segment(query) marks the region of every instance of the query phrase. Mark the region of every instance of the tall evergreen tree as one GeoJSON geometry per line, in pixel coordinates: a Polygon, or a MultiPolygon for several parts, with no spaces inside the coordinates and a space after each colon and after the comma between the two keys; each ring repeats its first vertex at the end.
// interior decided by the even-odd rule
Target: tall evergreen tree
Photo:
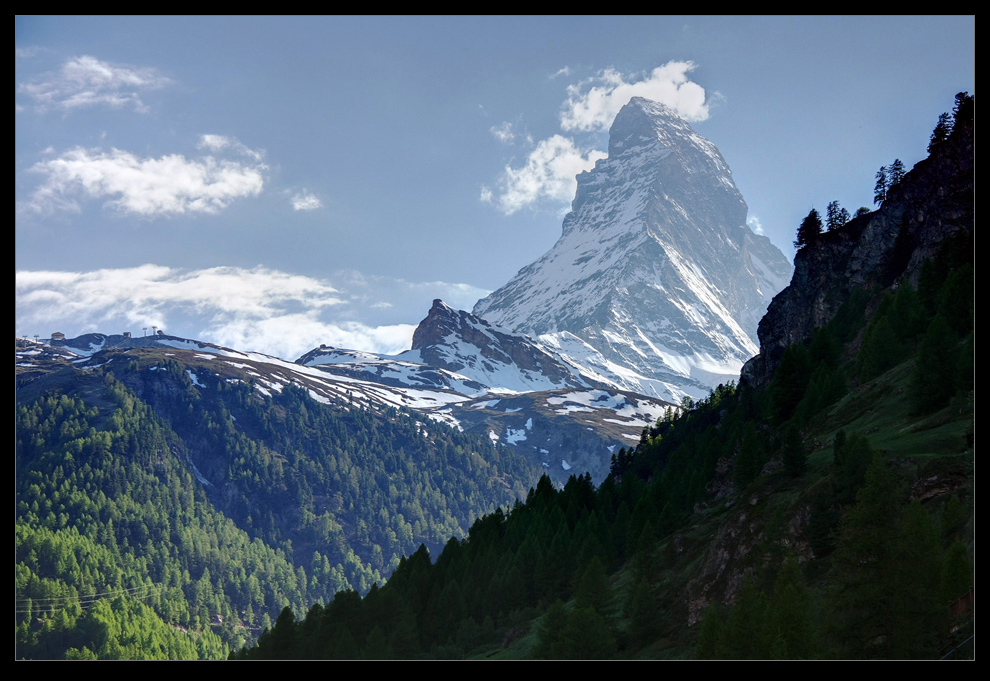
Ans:
{"type": "Polygon", "coordinates": [[[896,159],[891,165],[889,169],[888,190],[899,184],[903,179],[906,172],[903,162],[899,159],[896,159]]]}
{"type": "Polygon", "coordinates": [[[833,577],[835,589],[830,598],[833,609],[834,632],[843,648],[843,654],[855,658],[890,658],[892,629],[898,625],[889,592],[889,580],[900,507],[902,502],[900,485],[895,473],[880,454],[875,454],[866,474],[865,483],[856,495],[856,504],[844,515],[837,549],[833,559],[833,577]]]}
{"type": "Polygon", "coordinates": [[[890,185],[889,180],[888,170],[885,166],[881,166],[876,175],[876,182],[874,192],[874,204],[881,204],[886,198],[887,191],[890,185]]]}
{"type": "Polygon", "coordinates": [[[932,133],[927,150],[929,154],[934,154],[943,147],[952,131],[952,125],[950,121],[950,115],[947,113],[942,113],[939,117],[938,122],[932,133]]]}
{"type": "Polygon", "coordinates": [[[838,201],[833,201],[828,204],[826,211],[826,220],[825,227],[827,231],[832,231],[841,227],[850,220],[850,215],[847,210],[841,207],[838,201]]]}
{"type": "Polygon", "coordinates": [[[804,219],[798,229],[797,236],[794,242],[794,246],[798,248],[816,242],[823,229],[822,221],[819,213],[813,208],[804,219]]]}

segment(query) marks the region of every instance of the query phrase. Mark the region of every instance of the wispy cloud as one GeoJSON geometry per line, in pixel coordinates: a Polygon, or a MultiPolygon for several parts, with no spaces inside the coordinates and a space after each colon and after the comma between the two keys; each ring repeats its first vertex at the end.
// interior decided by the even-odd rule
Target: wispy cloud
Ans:
{"type": "Polygon", "coordinates": [[[490,129],[491,134],[500,142],[504,144],[512,144],[515,140],[515,135],[512,124],[508,122],[504,122],[500,124],[492,127],[490,129]]]}
{"type": "Polygon", "coordinates": [[[189,213],[217,213],[235,199],[260,194],[264,184],[263,172],[268,167],[259,161],[261,154],[221,136],[203,135],[199,147],[217,151],[229,147],[252,158],[252,163],[220,159],[210,155],[195,159],[188,159],[180,154],[165,155],[160,158],[141,158],[129,152],[113,148],[109,151],[78,147],[67,151],[57,157],[39,162],[31,170],[44,176],[44,180],[32,196],[31,207],[44,214],[55,210],[81,210],[76,197],[110,198],[106,205],[122,213],[150,217],[189,213]]]}
{"type": "Polygon", "coordinates": [[[747,224],[752,230],[755,234],[760,235],[764,235],[764,229],[758,217],[754,215],[750,215],[747,219],[747,224]]]}
{"type": "Polygon", "coordinates": [[[687,74],[696,66],[691,62],[672,61],[656,68],[645,77],[639,80],[628,81],[625,76],[613,69],[606,69],[594,77],[568,87],[568,98],[562,108],[561,119],[561,129],[583,131],[608,129],[620,109],[635,95],[667,105],[687,121],[698,121],[707,119],[709,114],[705,91],[701,86],[689,80],[687,74]]]}
{"type": "Polygon", "coordinates": [[[39,112],[55,109],[67,112],[80,108],[94,106],[106,106],[112,108],[132,107],[139,112],[145,112],[149,109],[140,98],[140,93],[161,88],[171,83],[170,79],[161,75],[154,68],[112,64],[87,55],[69,58],[59,71],[46,73],[19,85],[19,91],[31,98],[39,112]]]}
{"type": "Polygon", "coordinates": [[[299,211],[305,211],[314,210],[322,207],[322,202],[318,197],[304,188],[303,190],[291,196],[291,204],[294,210],[299,211]]]}
{"type": "Polygon", "coordinates": [[[333,275],[340,283],[263,268],[220,267],[191,271],[149,264],[138,267],[79,272],[49,271],[21,271],[16,274],[16,330],[47,333],[58,330],[68,333],[138,331],[154,325],[176,335],[292,359],[320,344],[392,354],[409,349],[415,323],[368,323],[357,319],[360,309],[371,308],[392,312],[392,300],[414,310],[410,322],[425,317],[431,298],[439,297],[466,309],[488,292],[468,285],[439,282],[410,282],[382,277],[367,277],[351,270],[333,275]]]}
{"type": "MultiPolygon", "coordinates": [[[[581,134],[598,133],[609,128],[619,110],[635,95],[665,104],[687,120],[696,121],[708,118],[708,102],[704,88],[689,80],[688,74],[694,67],[694,63],[671,61],[642,76],[626,76],[613,69],[607,69],[588,79],[567,87],[567,99],[561,107],[560,124],[562,131],[581,134]]],[[[498,181],[499,193],[488,187],[482,187],[480,198],[484,202],[490,203],[508,215],[544,200],[560,204],[572,200],[576,189],[576,175],[592,168],[597,160],[606,157],[606,152],[594,150],[592,141],[582,145],[573,138],[556,134],[537,143],[527,156],[525,165],[519,168],[506,166],[498,181]]],[[[503,143],[514,141],[513,128],[508,122],[491,128],[492,134],[503,143]]],[[[570,75],[570,70],[565,67],[551,77],[570,75]]]]}
{"type": "Polygon", "coordinates": [[[497,199],[489,189],[486,198],[492,202],[505,214],[511,214],[541,199],[549,199],[555,202],[569,202],[574,196],[576,189],[576,175],[593,168],[596,161],[607,156],[605,152],[595,150],[581,151],[573,140],[559,135],[555,135],[540,142],[528,155],[526,165],[520,168],[506,167],[500,179],[500,192],[497,199]]]}
{"type": "Polygon", "coordinates": [[[230,150],[258,161],[262,160],[265,152],[253,150],[249,148],[234,137],[214,134],[203,134],[196,148],[203,149],[207,149],[215,153],[226,150],[230,150]]]}

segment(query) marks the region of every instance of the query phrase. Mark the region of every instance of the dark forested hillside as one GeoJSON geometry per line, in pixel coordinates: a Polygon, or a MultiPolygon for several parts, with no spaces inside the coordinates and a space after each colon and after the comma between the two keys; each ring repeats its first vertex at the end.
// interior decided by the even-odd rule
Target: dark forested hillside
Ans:
{"type": "Polygon", "coordinates": [[[573,477],[561,491],[544,477],[519,504],[478,518],[464,539],[451,539],[439,555],[424,547],[401,561],[390,582],[361,598],[352,591],[340,592],[329,604],[312,606],[305,617],[284,609],[274,627],[235,656],[243,659],[500,657],[505,658],[921,658],[972,657],[974,524],[973,98],[959,94],[950,131],[941,118],[926,159],[889,186],[879,208],[805,238],[791,287],[778,295],[760,326],[761,356],[749,365],[739,385],[727,384],[644,430],[638,447],[615,454],[611,475],[596,489],[587,477],[573,477]]]}
{"type": "Polygon", "coordinates": [[[219,657],[253,639],[287,605],[299,611],[342,590],[367,591],[375,582],[382,583],[399,561],[421,543],[438,548],[450,537],[463,534],[473,519],[523,494],[539,473],[509,450],[392,408],[367,409],[341,402],[318,403],[304,389],[287,384],[281,392],[258,391],[251,377],[212,374],[192,352],[141,348],[100,353],[83,367],[68,366],[62,357],[21,372],[18,382],[15,534],[18,657],[184,658],[219,657]]]}

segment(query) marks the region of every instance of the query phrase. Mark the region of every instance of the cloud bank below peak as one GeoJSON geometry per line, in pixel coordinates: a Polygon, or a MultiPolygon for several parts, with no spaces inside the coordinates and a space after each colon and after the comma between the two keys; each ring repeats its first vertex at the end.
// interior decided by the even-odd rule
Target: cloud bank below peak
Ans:
{"type": "Polygon", "coordinates": [[[241,350],[255,351],[291,360],[322,344],[394,355],[410,348],[415,323],[424,317],[433,299],[439,297],[465,308],[489,292],[464,284],[438,282],[411,282],[385,277],[369,277],[353,271],[342,271],[332,275],[335,282],[261,267],[250,268],[225,267],[191,270],[148,264],[137,267],[98,270],[87,272],[45,271],[21,271],[16,273],[16,331],[46,336],[56,330],[72,335],[89,332],[117,333],[127,329],[136,335],[155,326],[170,334],[210,342],[241,350]]]}

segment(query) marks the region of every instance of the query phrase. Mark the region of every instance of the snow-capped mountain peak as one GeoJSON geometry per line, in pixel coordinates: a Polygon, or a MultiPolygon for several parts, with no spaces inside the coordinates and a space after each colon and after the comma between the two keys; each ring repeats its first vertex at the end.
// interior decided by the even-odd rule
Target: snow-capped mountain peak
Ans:
{"type": "Polygon", "coordinates": [[[677,400],[685,394],[703,396],[715,384],[737,377],[743,362],[757,352],[756,326],[773,295],[787,284],[791,269],[784,255],[764,237],[756,235],[746,225],[747,207],[719,150],[665,105],[636,97],[619,111],[611,128],[608,157],[577,177],[578,186],[571,212],[564,218],[561,237],[551,250],[474,307],[474,314],[510,331],[531,336],[562,353],[559,357],[624,388],[677,400]]]}

